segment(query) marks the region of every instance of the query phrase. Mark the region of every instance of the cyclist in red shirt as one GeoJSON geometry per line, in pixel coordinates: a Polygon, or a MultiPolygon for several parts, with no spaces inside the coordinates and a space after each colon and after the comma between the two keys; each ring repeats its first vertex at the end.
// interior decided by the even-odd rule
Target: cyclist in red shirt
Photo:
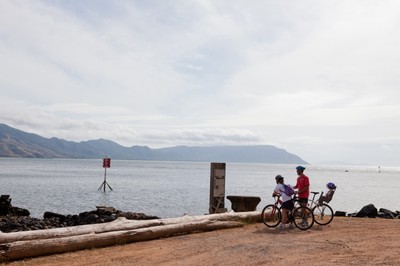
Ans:
{"type": "Polygon", "coordinates": [[[304,173],[303,173],[306,168],[302,166],[297,166],[296,168],[298,176],[296,186],[295,184],[294,188],[299,190],[297,192],[299,200],[301,206],[307,206],[309,194],[309,190],[310,184],[308,176],[304,175],[304,173]]]}
{"type": "MultiPolygon", "coordinates": [[[[297,166],[296,168],[298,176],[296,186],[295,184],[294,188],[298,189],[297,192],[299,200],[300,205],[305,207],[308,203],[309,191],[310,184],[308,176],[304,175],[304,173],[305,167],[301,166],[297,166]]],[[[304,217],[302,222],[304,226],[309,225],[307,221],[304,217]]]]}

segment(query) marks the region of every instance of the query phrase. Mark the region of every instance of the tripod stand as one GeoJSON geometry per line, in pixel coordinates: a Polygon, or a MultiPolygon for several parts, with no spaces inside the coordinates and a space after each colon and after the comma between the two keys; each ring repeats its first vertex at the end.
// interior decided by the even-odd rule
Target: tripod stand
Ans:
{"type": "Polygon", "coordinates": [[[104,176],[104,180],[98,189],[99,190],[103,189],[104,193],[106,189],[106,187],[107,185],[112,192],[113,190],[109,184],[107,183],[106,178],[106,171],[107,167],[103,168],[105,169],[104,176]]]}

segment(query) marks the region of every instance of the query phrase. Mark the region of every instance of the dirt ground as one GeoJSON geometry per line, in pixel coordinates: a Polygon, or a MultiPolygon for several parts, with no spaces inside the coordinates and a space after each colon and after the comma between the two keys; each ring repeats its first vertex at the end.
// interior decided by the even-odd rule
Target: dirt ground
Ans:
{"type": "Polygon", "coordinates": [[[347,218],[335,217],[332,223],[326,226],[314,225],[309,231],[303,231],[296,229],[282,231],[278,229],[269,229],[263,223],[251,224],[238,228],[176,236],[168,238],[97,249],[80,251],[30,259],[8,263],[7,266],[28,265],[135,265],[287,265],[400,265],[400,219],[347,218]]]}

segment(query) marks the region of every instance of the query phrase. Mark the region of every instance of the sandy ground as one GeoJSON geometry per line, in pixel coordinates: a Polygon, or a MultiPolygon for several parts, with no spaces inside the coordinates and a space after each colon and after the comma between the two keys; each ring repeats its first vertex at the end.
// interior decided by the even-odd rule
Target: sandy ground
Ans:
{"type": "Polygon", "coordinates": [[[309,231],[302,231],[298,229],[288,230],[270,229],[261,223],[246,225],[240,228],[230,229],[176,236],[168,238],[91,250],[87,250],[30,259],[8,263],[7,265],[69,265],[189,265],[301,265],[400,265],[400,218],[395,220],[363,218],[344,218],[335,217],[332,223],[326,226],[314,225],[309,231]]]}

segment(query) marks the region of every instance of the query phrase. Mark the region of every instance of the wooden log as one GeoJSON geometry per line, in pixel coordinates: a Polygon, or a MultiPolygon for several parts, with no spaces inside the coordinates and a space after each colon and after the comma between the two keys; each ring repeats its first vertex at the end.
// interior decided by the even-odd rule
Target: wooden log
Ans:
{"type": "Polygon", "coordinates": [[[220,213],[207,215],[197,216],[186,216],[175,218],[161,219],[162,222],[166,224],[175,223],[179,223],[183,221],[200,221],[206,219],[220,221],[240,221],[248,223],[261,222],[261,212],[259,211],[253,211],[251,212],[236,212],[220,213]]]}
{"type": "Polygon", "coordinates": [[[17,241],[40,239],[45,239],[92,234],[96,234],[114,231],[119,231],[130,230],[161,225],[165,225],[185,223],[196,222],[207,220],[214,221],[240,221],[248,223],[259,222],[261,218],[259,210],[254,212],[233,213],[235,212],[227,213],[196,216],[185,216],[176,218],[172,218],[148,220],[128,220],[123,217],[121,217],[114,221],[109,223],[95,224],[77,226],[42,230],[26,231],[7,233],[0,233],[0,244],[5,243],[9,243],[17,241]]]}
{"type": "Polygon", "coordinates": [[[202,231],[231,228],[242,226],[244,223],[233,221],[212,221],[208,220],[176,224],[172,224],[131,230],[115,231],[96,234],[92,233],[90,234],[48,239],[18,241],[10,243],[0,244],[0,262],[10,261],[25,258],[73,251],[90,248],[94,248],[148,240],[167,237],[179,234],[202,231]]]}
{"type": "Polygon", "coordinates": [[[63,237],[80,235],[101,233],[113,231],[128,230],[160,225],[164,225],[161,221],[157,220],[128,220],[124,217],[120,217],[114,221],[107,223],[96,224],[92,224],[68,227],[42,230],[24,231],[8,233],[0,233],[0,244],[26,240],[41,239],[56,238],[63,237]]]}

